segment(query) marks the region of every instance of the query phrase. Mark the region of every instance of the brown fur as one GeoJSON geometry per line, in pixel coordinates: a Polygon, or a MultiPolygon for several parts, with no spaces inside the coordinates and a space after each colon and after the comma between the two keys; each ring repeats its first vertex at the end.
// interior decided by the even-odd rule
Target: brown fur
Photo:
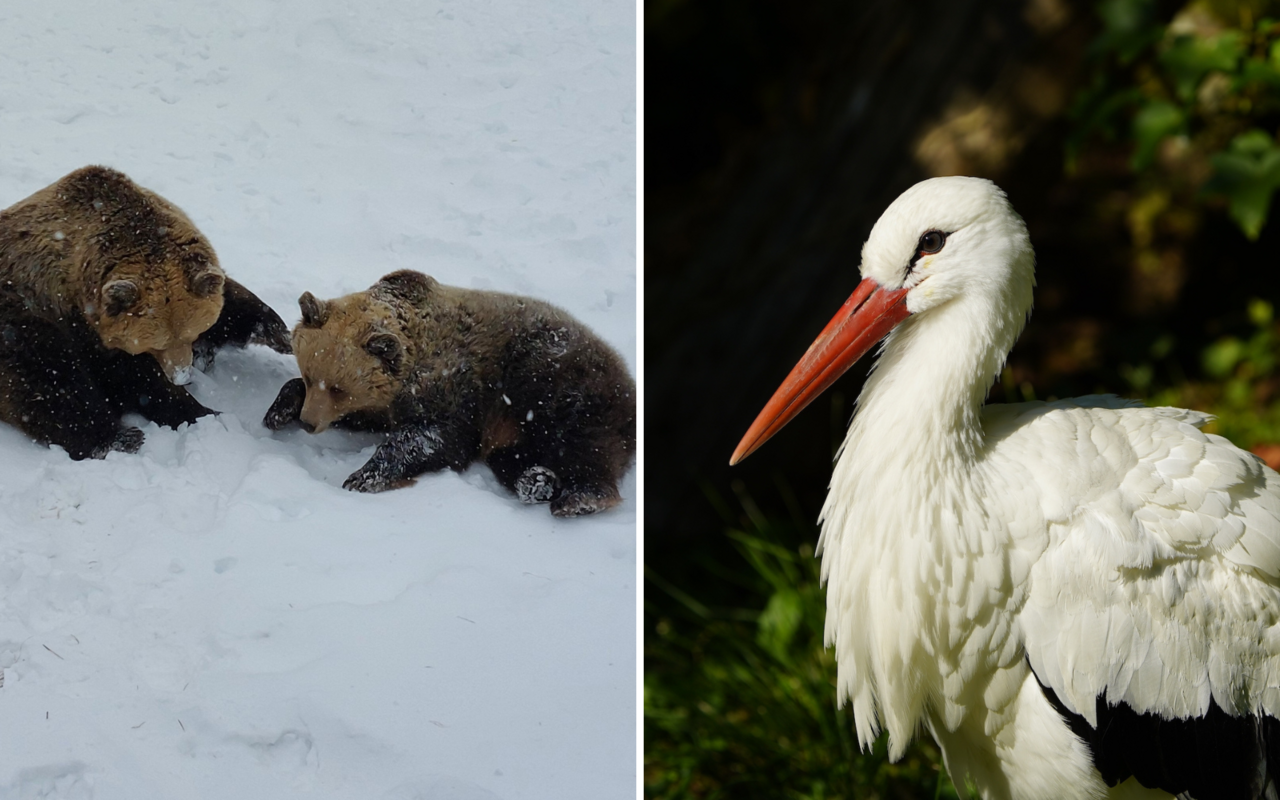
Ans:
{"type": "MultiPolygon", "coordinates": [[[[579,322],[555,306],[525,297],[446,286],[420,273],[401,271],[387,276],[368,290],[323,302],[306,292],[299,301],[303,319],[293,332],[293,346],[305,386],[305,397],[287,385],[266,419],[275,428],[295,418],[315,433],[339,422],[393,431],[391,444],[430,466],[417,472],[485,460],[507,487],[514,489],[530,467],[547,467],[561,484],[552,512],[569,515],[603,510],[619,502],[616,483],[629,466],[635,447],[635,386],[620,357],[579,322]],[[422,425],[430,458],[413,449],[412,437],[400,430],[422,425]]],[[[378,455],[348,481],[349,487],[375,491],[391,487],[400,469],[390,455],[380,461],[378,455]]]]}
{"type": "Polygon", "coordinates": [[[36,441],[63,447],[73,459],[103,456],[112,451],[136,452],[143,442],[142,430],[123,424],[124,416],[136,413],[158,424],[175,427],[212,413],[181,386],[197,353],[203,367],[211,364],[219,348],[257,343],[289,353],[288,330],[278,315],[247,289],[224,275],[211,246],[184,214],[166,200],[138,186],[121,174],[99,166],[79,170],[0,213],[0,419],[17,427],[36,441]]]}
{"type": "Polygon", "coordinates": [[[304,322],[298,325],[293,332],[294,350],[308,391],[300,419],[316,432],[323,431],[337,420],[359,411],[379,411],[391,407],[400,389],[400,382],[382,367],[382,362],[364,347],[374,335],[399,328],[394,309],[362,292],[320,304],[308,293],[303,295],[304,322]],[[323,317],[307,314],[307,297],[318,306],[323,317]],[[308,321],[314,323],[323,320],[322,326],[307,325],[308,321]]]}
{"type": "MultiPolygon", "coordinates": [[[[320,432],[338,419],[357,411],[386,412],[392,410],[398,397],[421,384],[446,405],[436,413],[452,414],[467,391],[482,385],[502,384],[501,352],[524,318],[538,313],[563,325],[582,326],[562,311],[540,301],[499,293],[445,286],[424,275],[424,284],[408,296],[381,283],[368,290],[327,301],[316,300],[307,293],[320,313],[309,321],[307,313],[293,332],[294,350],[309,391],[301,419],[320,432]],[[400,347],[399,364],[391,365],[369,350],[373,343],[393,339],[400,347]],[[323,383],[327,391],[311,391],[323,383]]],[[[515,413],[499,405],[488,408],[486,428],[494,432],[490,440],[512,443],[513,435],[497,433],[499,429],[515,427],[515,413]]]]}
{"type": "Polygon", "coordinates": [[[480,459],[486,459],[494,452],[519,444],[521,440],[521,432],[518,424],[509,414],[503,413],[503,408],[497,407],[490,409],[482,427],[482,435],[480,447],[480,459]]]}
{"type": "Polygon", "coordinates": [[[151,353],[169,377],[192,364],[192,343],[216,322],[222,309],[224,276],[211,245],[180,209],[115,170],[86,166],[0,213],[0,280],[17,290],[34,313],[53,322],[71,314],[81,316],[97,333],[104,346],[132,354],[151,353]]]}

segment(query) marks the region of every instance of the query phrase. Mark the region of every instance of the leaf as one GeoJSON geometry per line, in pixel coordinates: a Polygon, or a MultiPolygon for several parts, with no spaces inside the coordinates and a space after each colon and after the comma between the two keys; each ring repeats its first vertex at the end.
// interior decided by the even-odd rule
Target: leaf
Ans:
{"type": "Polygon", "coordinates": [[[1253,324],[1258,327],[1265,327],[1270,325],[1274,317],[1274,306],[1269,302],[1260,298],[1254,298],[1249,301],[1247,308],[1248,316],[1253,324]]]}
{"type": "Polygon", "coordinates": [[[1104,26],[1104,31],[1095,41],[1092,48],[1095,54],[1114,52],[1122,63],[1128,64],[1146,48],[1161,38],[1164,29],[1156,22],[1157,12],[1155,0],[1103,0],[1096,8],[1104,26]]]}
{"type": "MultiPolygon", "coordinates": [[[[1280,64],[1276,61],[1274,49],[1271,59],[1266,61],[1255,58],[1248,58],[1241,67],[1238,83],[1239,87],[1245,87],[1255,84],[1260,84],[1265,87],[1273,89],[1280,88],[1280,64]]],[[[1280,46],[1280,40],[1275,43],[1280,46]]]]}
{"type": "Polygon", "coordinates": [[[1131,162],[1134,169],[1141,170],[1149,166],[1154,159],[1158,145],[1165,137],[1185,131],[1186,116],[1180,108],[1166,101],[1154,100],[1145,104],[1134,117],[1132,131],[1136,144],[1136,148],[1131,162]]]}
{"type": "Polygon", "coordinates": [[[1224,337],[1205,349],[1202,354],[1202,361],[1205,371],[1213,377],[1221,379],[1229,375],[1244,355],[1244,345],[1240,340],[1234,337],[1224,337]]]}
{"type": "Polygon", "coordinates": [[[773,593],[758,619],[757,644],[783,662],[788,662],[788,647],[803,621],[803,601],[800,593],[794,590],[786,589],[773,593]]]}
{"type": "Polygon", "coordinates": [[[1185,102],[1192,101],[1202,78],[1211,71],[1234,73],[1245,48],[1244,35],[1238,30],[1229,30],[1215,37],[1201,38],[1190,35],[1178,36],[1160,55],[1159,60],[1174,83],[1177,94],[1185,102]]]}
{"type": "Polygon", "coordinates": [[[1211,159],[1215,172],[1205,188],[1206,192],[1223,194],[1228,198],[1230,214],[1247,238],[1256,241],[1267,218],[1272,195],[1280,185],[1280,149],[1270,135],[1254,128],[1234,138],[1226,151],[1214,154],[1211,159]]]}

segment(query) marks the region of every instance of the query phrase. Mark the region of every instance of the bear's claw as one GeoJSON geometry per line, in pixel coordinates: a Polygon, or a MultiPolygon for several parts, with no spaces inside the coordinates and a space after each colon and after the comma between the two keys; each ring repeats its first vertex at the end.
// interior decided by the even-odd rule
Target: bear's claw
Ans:
{"type": "Polygon", "coordinates": [[[213,366],[215,359],[215,347],[207,342],[202,340],[198,340],[192,344],[193,356],[193,360],[192,365],[198,370],[203,373],[207,373],[213,366]]]}
{"type": "Polygon", "coordinates": [[[526,470],[517,479],[515,483],[515,492],[522,503],[531,504],[549,502],[554,496],[557,490],[559,481],[555,472],[545,467],[535,466],[526,470]]]}
{"type": "Polygon", "coordinates": [[[351,474],[343,483],[343,489],[367,493],[379,493],[396,487],[402,484],[391,480],[379,469],[366,466],[351,474]]]}
{"type": "Polygon", "coordinates": [[[551,513],[558,517],[571,517],[588,515],[604,511],[618,504],[621,500],[615,489],[612,493],[595,489],[581,489],[565,492],[551,504],[551,513]]]}
{"type": "Polygon", "coordinates": [[[105,458],[108,453],[113,451],[131,454],[136,453],[140,450],[145,438],[143,431],[136,427],[125,427],[118,431],[115,437],[109,444],[100,447],[90,453],[90,457],[97,459],[105,458]]]}
{"type": "Polygon", "coordinates": [[[292,354],[291,333],[288,328],[277,315],[259,320],[254,326],[248,341],[249,343],[262,345],[282,354],[292,354]]]}

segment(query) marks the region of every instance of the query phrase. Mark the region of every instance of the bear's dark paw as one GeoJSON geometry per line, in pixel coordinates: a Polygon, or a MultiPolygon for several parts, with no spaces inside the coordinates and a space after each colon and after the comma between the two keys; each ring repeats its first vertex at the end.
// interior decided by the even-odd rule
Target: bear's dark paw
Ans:
{"type": "Polygon", "coordinates": [[[558,517],[571,517],[588,515],[604,511],[617,505],[622,500],[616,491],[610,491],[600,488],[591,488],[567,491],[551,503],[551,513],[558,517]]]}
{"type": "Polygon", "coordinates": [[[531,504],[549,502],[554,496],[559,484],[558,476],[551,470],[545,467],[537,466],[528,469],[517,478],[514,488],[518,498],[522,503],[531,504]]]}
{"type": "Polygon", "coordinates": [[[277,397],[264,416],[263,425],[270,430],[278,431],[293,423],[298,422],[305,399],[305,385],[303,379],[295,378],[285,383],[277,397]]]}
{"type": "Polygon", "coordinates": [[[202,340],[198,340],[192,345],[193,355],[193,366],[201,372],[208,372],[213,365],[215,358],[215,347],[207,342],[202,340]]]}
{"type": "Polygon", "coordinates": [[[366,472],[362,469],[349,476],[343,483],[343,488],[347,490],[368,493],[379,493],[389,488],[385,479],[372,472],[366,472]]]}
{"type": "Polygon", "coordinates": [[[100,459],[105,458],[108,453],[113,451],[131,454],[137,453],[144,442],[145,434],[137,427],[127,427],[118,431],[114,439],[109,443],[96,449],[89,454],[91,458],[100,459]]]}
{"type": "Polygon", "coordinates": [[[403,486],[413,482],[411,481],[393,479],[377,466],[366,465],[349,476],[343,483],[343,488],[352,491],[368,493],[378,493],[403,486]]]}
{"type": "Polygon", "coordinates": [[[266,346],[277,352],[284,354],[292,354],[292,338],[290,330],[278,316],[272,312],[272,317],[261,319],[254,324],[248,343],[266,346]]]}
{"type": "Polygon", "coordinates": [[[144,442],[145,438],[143,431],[136,427],[126,427],[119,432],[111,445],[111,449],[115,451],[133,454],[138,452],[144,442]]]}

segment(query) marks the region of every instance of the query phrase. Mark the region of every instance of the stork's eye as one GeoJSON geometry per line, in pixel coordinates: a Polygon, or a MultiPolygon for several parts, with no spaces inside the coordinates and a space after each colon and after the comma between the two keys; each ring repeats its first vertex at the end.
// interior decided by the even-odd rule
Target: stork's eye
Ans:
{"type": "Polygon", "coordinates": [[[905,276],[910,276],[916,264],[921,257],[938,253],[944,247],[949,233],[934,229],[926,232],[919,239],[916,252],[912,257],[906,269],[905,276]]]}
{"type": "Polygon", "coordinates": [[[941,231],[935,230],[930,230],[921,236],[918,245],[918,256],[935,254],[941,250],[946,242],[947,234],[941,231]]]}

